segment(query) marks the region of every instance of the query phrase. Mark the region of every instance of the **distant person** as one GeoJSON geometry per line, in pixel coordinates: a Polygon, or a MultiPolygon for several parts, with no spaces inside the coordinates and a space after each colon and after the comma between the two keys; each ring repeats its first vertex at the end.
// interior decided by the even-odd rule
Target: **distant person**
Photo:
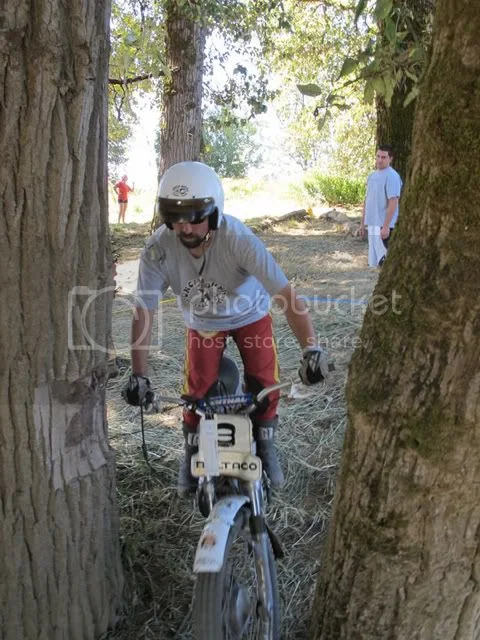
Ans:
{"type": "Polygon", "coordinates": [[[128,177],[129,176],[125,175],[114,185],[114,189],[118,197],[119,210],[118,217],[118,223],[125,223],[125,214],[127,209],[128,203],[128,193],[134,191],[134,183],[131,188],[127,183],[128,177]]]}
{"type": "Polygon", "coordinates": [[[366,195],[363,207],[362,219],[360,231],[362,238],[366,232],[365,227],[368,227],[368,261],[370,267],[381,266],[385,259],[389,242],[398,218],[399,209],[398,204],[402,186],[402,181],[398,173],[390,166],[393,159],[393,151],[391,145],[379,145],[376,155],[376,170],[368,176],[366,195]]]}

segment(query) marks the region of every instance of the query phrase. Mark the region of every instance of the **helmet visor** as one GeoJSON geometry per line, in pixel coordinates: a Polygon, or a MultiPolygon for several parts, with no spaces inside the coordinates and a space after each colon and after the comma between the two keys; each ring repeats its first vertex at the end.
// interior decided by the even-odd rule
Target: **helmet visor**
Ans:
{"type": "Polygon", "coordinates": [[[179,223],[199,224],[207,217],[213,213],[216,208],[214,198],[210,197],[204,198],[185,200],[159,197],[157,200],[158,209],[163,222],[172,224],[179,223]]]}

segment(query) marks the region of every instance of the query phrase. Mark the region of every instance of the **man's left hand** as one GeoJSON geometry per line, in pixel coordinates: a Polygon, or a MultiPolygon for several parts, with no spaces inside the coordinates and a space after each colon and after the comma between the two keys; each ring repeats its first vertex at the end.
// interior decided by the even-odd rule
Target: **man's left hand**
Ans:
{"type": "Polygon", "coordinates": [[[328,377],[329,369],[329,365],[326,353],[319,347],[309,347],[304,350],[300,368],[299,368],[298,373],[300,378],[305,385],[310,385],[318,383],[324,380],[328,377]]]}
{"type": "Polygon", "coordinates": [[[388,227],[382,226],[380,234],[382,239],[384,240],[388,238],[390,234],[390,228],[388,227]]]}

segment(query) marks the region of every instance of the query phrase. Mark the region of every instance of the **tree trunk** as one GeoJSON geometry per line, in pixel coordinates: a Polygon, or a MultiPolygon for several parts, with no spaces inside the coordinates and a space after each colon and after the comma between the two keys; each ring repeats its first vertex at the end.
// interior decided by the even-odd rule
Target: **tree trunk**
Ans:
{"type": "Polygon", "coordinates": [[[407,174],[407,166],[412,150],[412,132],[414,119],[415,101],[411,102],[405,107],[404,103],[412,88],[413,84],[411,80],[405,79],[402,85],[395,88],[389,107],[382,96],[376,96],[376,104],[377,126],[376,135],[377,145],[392,144],[394,151],[394,157],[392,165],[405,182],[407,174]]]}
{"type": "Polygon", "coordinates": [[[316,594],[311,639],[320,640],[476,640],[480,635],[480,289],[477,278],[480,271],[480,212],[477,201],[480,190],[480,60],[478,38],[480,20],[479,1],[438,0],[432,57],[421,90],[415,118],[411,178],[407,183],[399,225],[375,293],[376,308],[368,311],[361,333],[361,343],[352,360],[347,391],[349,419],[326,558],[316,594]]]}
{"type": "Polygon", "coordinates": [[[0,305],[0,634],[3,640],[92,640],[107,630],[116,620],[122,587],[114,477],[114,459],[108,443],[105,409],[106,349],[110,328],[112,271],[108,237],[106,143],[109,0],[47,0],[37,3],[18,0],[3,5],[0,41],[0,173],[2,233],[0,237],[1,300],[0,305]],[[108,285],[111,290],[102,296],[97,292],[108,285]]]}
{"type": "MultiPolygon", "coordinates": [[[[190,14],[181,9],[174,0],[169,0],[166,6],[167,15],[166,56],[172,77],[164,83],[160,144],[159,179],[172,164],[187,160],[199,160],[202,140],[202,114],[203,72],[206,36],[206,28],[190,14]]],[[[161,222],[156,212],[152,221],[152,228],[158,227],[161,222]]]]}
{"type": "MultiPolygon", "coordinates": [[[[393,165],[405,182],[407,175],[407,164],[411,154],[412,146],[412,132],[414,119],[415,101],[410,102],[406,107],[404,104],[414,85],[413,81],[404,75],[401,82],[397,84],[393,93],[391,104],[387,106],[382,96],[377,96],[376,100],[377,122],[377,130],[376,134],[377,144],[392,144],[395,153],[393,165]]],[[[406,7],[411,13],[411,17],[405,27],[409,34],[403,43],[405,48],[416,43],[425,30],[426,25],[434,10],[434,0],[402,0],[406,7]]]]}
{"type": "Polygon", "coordinates": [[[167,3],[166,38],[166,56],[172,77],[164,83],[162,119],[161,127],[159,177],[173,164],[187,160],[199,160],[202,136],[202,112],[203,72],[206,36],[206,29],[193,14],[181,9],[175,1],[171,0],[167,3]]]}

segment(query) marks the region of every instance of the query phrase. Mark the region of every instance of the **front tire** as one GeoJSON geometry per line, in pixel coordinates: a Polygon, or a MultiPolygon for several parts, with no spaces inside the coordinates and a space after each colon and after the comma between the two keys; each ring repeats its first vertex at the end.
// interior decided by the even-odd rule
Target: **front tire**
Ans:
{"type": "Polygon", "coordinates": [[[237,515],[229,533],[226,546],[223,566],[219,573],[198,573],[196,583],[193,608],[193,635],[196,640],[280,640],[280,616],[276,564],[268,534],[264,533],[265,543],[258,551],[258,558],[254,557],[253,545],[248,523],[249,512],[248,507],[243,507],[237,515]],[[269,567],[272,598],[271,599],[270,632],[266,629],[260,615],[262,609],[256,567],[256,562],[269,567]]]}

